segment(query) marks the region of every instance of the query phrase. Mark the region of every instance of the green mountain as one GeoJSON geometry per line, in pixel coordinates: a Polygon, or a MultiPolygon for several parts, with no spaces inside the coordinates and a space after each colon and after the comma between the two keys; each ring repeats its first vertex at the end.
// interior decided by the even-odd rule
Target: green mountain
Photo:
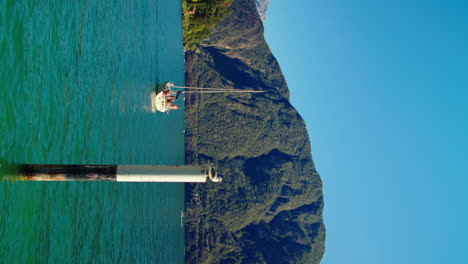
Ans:
{"type": "Polygon", "coordinates": [[[215,87],[262,90],[266,92],[255,94],[186,94],[186,155],[188,164],[199,164],[214,163],[223,179],[221,183],[186,184],[186,263],[319,263],[324,251],[325,229],[322,218],[323,204],[322,183],[312,160],[309,138],[303,119],[290,103],[288,88],[280,67],[264,39],[263,26],[256,9],[255,0],[234,0],[230,11],[212,31],[210,36],[193,51],[186,53],[186,81],[188,86],[215,87]]]}

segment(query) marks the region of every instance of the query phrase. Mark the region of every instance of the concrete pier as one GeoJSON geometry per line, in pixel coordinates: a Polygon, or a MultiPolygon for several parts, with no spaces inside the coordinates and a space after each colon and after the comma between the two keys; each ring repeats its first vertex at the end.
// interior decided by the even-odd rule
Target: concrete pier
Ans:
{"type": "Polygon", "coordinates": [[[206,169],[197,166],[185,165],[92,165],[66,165],[24,164],[18,166],[18,173],[25,181],[106,181],[129,182],[206,182],[208,177],[212,182],[222,182],[221,178],[217,176],[216,170],[211,165],[206,169]]]}

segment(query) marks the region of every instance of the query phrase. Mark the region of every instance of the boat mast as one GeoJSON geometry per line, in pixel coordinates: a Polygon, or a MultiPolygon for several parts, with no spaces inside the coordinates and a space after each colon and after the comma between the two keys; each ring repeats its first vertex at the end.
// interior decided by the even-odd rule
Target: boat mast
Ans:
{"type": "Polygon", "coordinates": [[[172,87],[177,88],[184,89],[186,90],[182,92],[185,93],[262,93],[266,91],[250,90],[237,90],[224,88],[208,87],[200,87],[182,86],[178,86],[172,85],[172,87]],[[191,91],[191,90],[195,90],[196,91],[191,91]]]}

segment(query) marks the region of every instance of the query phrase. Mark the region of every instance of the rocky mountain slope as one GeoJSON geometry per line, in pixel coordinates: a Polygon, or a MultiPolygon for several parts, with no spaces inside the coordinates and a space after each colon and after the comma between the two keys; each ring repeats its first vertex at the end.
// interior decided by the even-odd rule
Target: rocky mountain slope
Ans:
{"type": "Polygon", "coordinates": [[[256,4],[258,12],[262,21],[265,21],[266,19],[266,15],[268,7],[270,0],[256,0],[256,4]]]}
{"type": "Polygon", "coordinates": [[[199,164],[214,163],[223,179],[223,183],[186,184],[186,263],[319,263],[324,253],[325,228],[322,217],[323,204],[322,183],[313,163],[308,135],[303,119],[289,102],[289,90],[280,68],[263,37],[263,27],[256,8],[255,0],[234,0],[231,11],[213,31],[212,35],[193,52],[186,52],[186,81],[188,86],[216,87],[263,90],[261,94],[186,94],[186,155],[188,164],[199,164]]]}

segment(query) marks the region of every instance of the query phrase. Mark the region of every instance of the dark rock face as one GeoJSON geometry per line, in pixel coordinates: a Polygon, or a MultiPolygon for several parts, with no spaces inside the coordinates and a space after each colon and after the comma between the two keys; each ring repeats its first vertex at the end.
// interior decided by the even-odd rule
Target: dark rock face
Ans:
{"type": "Polygon", "coordinates": [[[256,94],[188,94],[186,98],[186,136],[187,162],[192,164],[212,162],[217,165],[219,174],[224,178],[222,183],[186,184],[186,249],[187,263],[320,263],[324,250],[325,230],[322,218],[323,203],[322,184],[311,157],[310,143],[304,121],[289,102],[289,90],[280,68],[263,37],[263,27],[256,9],[255,0],[234,0],[232,11],[215,29],[211,37],[194,52],[186,53],[186,81],[189,86],[216,87],[262,90],[267,92],[256,94]]]}

